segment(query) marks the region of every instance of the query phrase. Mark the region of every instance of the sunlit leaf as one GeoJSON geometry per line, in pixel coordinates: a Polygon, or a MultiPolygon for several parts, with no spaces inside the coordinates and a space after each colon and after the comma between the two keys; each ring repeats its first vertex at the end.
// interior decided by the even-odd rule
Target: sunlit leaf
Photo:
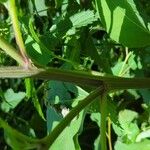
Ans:
{"type": "Polygon", "coordinates": [[[115,145],[115,150],[141,150],[139,149],[144,150],[149,150],[150,148],[150,143],[149,145],[150,141],[148,140],[144,140],[146,141],[131,144],[125,144],[119,141],[117,141],[117,143],[115,145]]]}
{"type": "Polygon", "coordinates": [[[38,0],[40,1],[35,0],[35,6],[37,11],[40,16],[47,16],[47,6],[45,4],[45,0],[38,0]]]}
{"type": "Polygon", "coordinates": [[[83,26],[87,26],[87,25],[92,23],[98,19],[98,16],[96,14],[95,15],[93,11],[89,10],[85,11],[82,11],[78,13],[77,13],[74,15],[70,17],[70,19],[72,23],[74,28],[79,28],[83,26]]]}
{"type": "Polygon", "coordinates": [[[138,12],[137,7],[135,4],[133,0],[112,0],[114,1],[108,0],[96,0],[97,6],[98,11],[100,16],[100,19],[105,27],[111,38],[117,42],[121,43],[126,46],[131,47],[141,47],[145,46],[150,45],[150,32],[147,26],[149,25],[145,22],[148,20],[143,20],[145,19],[141,17],[140,12],[138,12]]]}
{"type": "Polygon", "coordinates": [[[14,109],[23,99],[26,95],[25,92],[20,92],[16,93],[12,90],[14,89],[8,89],[4,94],[5,99],[2,103],[1,105],[1,109],[6,112],[8,112],[10,109],[14,109]]]}

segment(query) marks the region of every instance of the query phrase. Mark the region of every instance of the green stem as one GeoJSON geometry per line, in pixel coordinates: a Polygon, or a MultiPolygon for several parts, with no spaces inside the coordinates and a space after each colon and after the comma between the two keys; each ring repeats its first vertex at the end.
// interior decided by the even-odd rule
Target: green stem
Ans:
{"type": "Polygon", "coordinates": [[[107,150],[106,134],[106,126],[107,112],[107,93],[104,93],[101,100],[101,106],[100,104],[101,112],[101,119],[100,134],[100,140],[101,150],[107,150]]]}
{"type": "Polygon", "coordinates": [[[33,139],[25,135],[10,127],[6,122],[1,119],[0,120],[0,127],[3,127],[6,131],[7,133],[12,134],[14,138],[19,141],[24,143],[24,141],[27,145],[26,149],[37,148],[38,146],[38,149],[46,150],[51,146],[58,136],[65,128],[71,121],[74,117],[78,115],[80,112],[81,111],[94,100],[95,100],[95,98],[102,94],[103,90],[103,86],[102,86],[100,87],[99,87],[95,90],[88,96],[86,98],[79,102],[77,106],[73,108],[67,116],[59,123],[49,135],[41,139],[33,139]]]}
{"type": "Polygon", "coordinates": [[[23,78],[30,77],[44,79],[53,80],[57,80],[62,81],[75,83],[81,85],[88,85],[94,88],[99,86],[103,84],[103,82],[99,80],[99,76],[96,80],[96,76],[94,76],[85,72],[77,71],[71,71],[59,69],[52,68],[46,69],[40,69],[34,68],[26,70],[24,68],[20,67],[1,67],[0,70],[0,78],[23,78]]]}
{"type": "Polygon", "coordinates": [[[70,82],[75,83],[81,85],[87,85],[93,87],[93,88],[98,87],[103,84],[104,81],[107,86],[107,90],[111,91],[118,90],[131,89],[150,88],[150,78],[126,78],[110,76],[103,76],[93,75],[87,72],[79,71],[73,71],[58,69],[55,68],[39,69],[33,67],[29,69],[25,70],[24,68],[18,67],[0,67],[0,78],[24,78],[29,77],[43,79],[53,80],[57,80],[66,82],[70,82]]]}
{"type": "Polygon", "coordinates": [[[9,12],[10,16],[11,16],[13,27],[15,34],[16,41],[19,48],[21,54],[24,60],[24,66],[25,68],[29,68],[31,66],[28,56],[27,56],[24,44],[21,33],[19,23],[17,16],[17,12],[16,7],[15,0],[10,0],[9,5],[10,3],[9,12]]]}
{"type": "Polygon", "coordinates": [[[21,66],[24,66],[24,61],[22,57],[17,51],[17,50],[10,45],[6,40],[1,37],[0,38],[0,48],[4,50],[7,54],[17,61],[21,66]]]}
{"type": "Polygon", "coordinates": [[[38,139],[33,139],[19,132],[8,125],[5,121],[0,118],[0,127],[1,127],[5,130],[7,134],[12,135],[9,137],[13,137],[16,141],[21,142],[22,142],[22,145],[23,143],[25,147],[26,145],[26,149],[31,149],[36,148],[40,146],[39,141],[38,139]]]}
{"type": "Polygon", "coordinates": [[[97,97],[102,94],[103,90],[103,89],[102,85],[101,87],[99,87],[91,93],[90,94],[90,95],[85,98],[85,99],[78,103],[78,105],[72,109],[68,115],[60,122],[48,136],[42,139],[41,140],[42,143],[46,143],[44,144],[48,146],[46,147],[50,147],[56,139],[58,136],[65,128],[76,115],[83,109],[87,106],[97,97]]]}

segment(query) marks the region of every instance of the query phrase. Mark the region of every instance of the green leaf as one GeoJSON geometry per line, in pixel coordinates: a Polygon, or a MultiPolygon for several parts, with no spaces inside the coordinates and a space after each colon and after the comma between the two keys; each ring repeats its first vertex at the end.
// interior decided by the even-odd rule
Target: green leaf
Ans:
{"type": "Polygon", "coordinates": [[[41,106],[37,97],[38,96],[34,96],[33,99],[34,106],[36,109],[41,118],[45,121],[45,119],[41,106]]]}
{"type": "Polygon", "coordinates": [[[119,117],[119,122],[122,126],[123,127],[127,127],[136,117],[137,119],[138,114],[136,112],[129,110],[122,110],[121,112],[120,110],[119,117]]]}
{"type": "Polygon", "coordinates": [[[144,140],[146,141],[131,144],[128,145],[123,143],[119,141],[117,141],[117,143],[115,145],[115,150],[149,150],[150,148],[150,140],[144,140]]]}
{"type": "Polygon", "coordinates": [[[23,92],[14,93],[13,89],[9,89],[4,93],[5,101],[3,101],[1,105],[1,109],[6,112],[9,112],[10,109],[14,109],[23,99],[26,95],[26,94],[27,93],[23,92]]]}
{"type": "Polygon", "coordinates": [[[50,50],[49,52],[43,48],[33,40],[31,36],[28,36],[25,42],[27,51],[28,54],[33,61],[40,65],[46,65],[52,58],[50,50]]]}
{"type": "Polygon", "coordinates": [[[4,137],[8,145],[13,149],[18,150],[23,149],[23,150],[27,149],[25,150],[29,149],[33,149],[38,146],[33,142],[31,138],[19,132],[8,125],[8,123],[7,123],[3,120],[0,118],[0,128],[1,126],[4,130],[4,137]]]}
{"type": "Polygon", "coordinates": [[[25,81],[26,95],[26,96],[28,99],[32,97],[32,95],[33,87],[32,82],[30,78],[26,78],[25,81]]]}
{"type": "MultiPolygon", "coordinates": [[[[113,73],[113,75],[118,76],[120,75],[120,71],[122,68],[123,67],[123,71],[122,72],[128,68],[128,65],[127,64],[124,64],[124,62],[123,61],[116,63],[116,65],[114,67],[111,68],[113,73]],[[124,66],[124,67],[123,66],[124,66]]],[[[127,76],[127,73],[126,73],[126,76],[127,76]]]]}
{"type": "Polygon", "coordinates": [[[60,134],[56,140],[52,145],[50,149],[51,150],[56,150],[60,149],[61,146],[61,150],[66,150],[70,149],[72,150],[76,150],[74,140],[74,138],[78,132],[80,128],[83,118],[84,119],[83,115],[83,111],[79,113],[78,117],[77,117],[72,121],[71,121],[70,125],[66,127],[62,133],[60,134]]]}
{"type": "Polygon", "coordinates": [[[0,4],[1,3],[7,2],[7,0],[0,0],[0,4]]]}
{"type": "Polygon", "coordinates": [[[43,16],[47,16],[47,12],[46,9],[47,11],[47,6],[45,4],[45,0],[37,0],[39,1],[35,0],[35,3],[34,1],[36,9],[38,13],[38,15],[43,16]]]}
{"type": "Polygon", "coordinates": [[[64,103],[68,104],[71,103],[72,99],[72,96],[70,95],[74,94],[76,97],[77,93],[77,89],[73,84],[59,81],[49,81],[47,87],[48,90],[46,92],[47,98],[45,98],[49,100],[47,101],[51,104],[59,104],[57,103],[66,104],[64,103]]]}
{"type": "Polygon", "coordinates": [[[121,125],[117,125],[113,124],[113,128],[115,132],[118,136],[122,138],[122,142],[123,141],[128,144],[128,143],[132,143],[135,142],[136,138],[136,137],[139,133],[140,132],[138,127],[136,123],[133,122],[134,119],[136,119],[138,114],[136,112],[129,110],[122,110],[124,111],[120,111],[118,120],[120,124],[121,125]]]}
{"type": "Polygon", "coordinates": [[[124,45],[124,46],[133,47],[142,47],[150,45],[150,32],[148,29],[148,25],[144,23],[146,22],[140,15],[141,12],[138,12],[137,8],[133,0],[123,0],[117,1],[119,0],[96,0],[97,5],[97,9],[99,13],[101,22],[104,26],[112,39],[124,45]]]}
{"type": "Polygon", "coordinates": [[[70,17],[70,19],[72,23],[74,28],[79,28],[84,26],[88,26],[86,25],[91,24],[98,19],[98,17],[95,13],[94,15],[94,11],[90,10],[85,10],[87,11],[82,11],[78,13],[77,13],[70,17]]]}
{"type": "Polygon", "coordinates": [[[136,142],[140,142],[144,139],[146,138],[150,138],[150,129],[146,130],[140,133],[136,138],[136,142]]]}
{"type": "Polygon", "coordinates": [[[101,117],[100,113],[96,112],[98,113],[92,113],[90,117],[91,117],[91,120],[96,122],[99,127],[100,127],[101,117]]]}
{"type": "MultiPolygon", "coordinates": [[[[73,150],[80,149],[80,148],[78,144],[78,137],[79,133],[81,133],[83,127],[83,123],[85,115],[85,111],[83,110],[82,110],[77,117],[74,118],[71,122],[63,131],[58,137],[55,142],[54,142],[49,150],[58,150],[61,146],[61,150],[66,150],[70,149],[73,150]]],[[[48,108],[47,116],[48,126],[49,131],[50,131],[59,123],[62,118],[63,117],[59,114],[51,107],[52,108],[48,108]]],[[[86,96],[88,93],[79,87],[77,87],[78,91],[78,96],[74,101],[72,105],[73,107],[77,105],[79,101],[86,97],[86,96]]]]}
{"type": "Polygon", "coordinates": [[[56,111],[53,107],[47,107],[46,115],[47,123],[47,132],[51,132],[62,119],[63,118],[62,115],[61,115],[58,113],[56,111]]]}
{"type": "Polygon", "coordinates": [[[136,64],[135,57],[136,55],[132,53],[129,59],[128,58],[128,63],[129,67],[133,70],[136,70],[138,67],[137,62],[136,64]]]}
{"type": "Polygon", "coordinates": [[[142,97],[145,103],[149,105],[150,103],[150,91],[147,89],[142,89],[138,90],[142,97]]]}
{"type": "Polygon", "coordinates": [[[94,144],[94,150],[101,150],[100,145],[100,134],[95,141],[94,144]]]}

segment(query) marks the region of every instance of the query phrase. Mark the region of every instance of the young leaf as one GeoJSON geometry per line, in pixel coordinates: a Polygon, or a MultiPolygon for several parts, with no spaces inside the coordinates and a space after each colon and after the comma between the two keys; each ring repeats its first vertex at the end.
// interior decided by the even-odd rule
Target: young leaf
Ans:
{"type": "Polygon", "coordinates": [[[121,43],[126,46],[131,47],[143,47],[149,45],[150,45],[150,32],[148,29],[148,24],[145,24],[145,21],[140,15],[133,0],[119,0],[121,1],[115,0],[96,0],[97,8],[98,11],[100,16],[100,19],[102,23],[105,27],[111,38],[117,42],[121,43]]]}
{"type": "Polygon", "coordinates": [[[13,89],[9,89],[4,93],[5,101],[3,101],[1,105],[1,109],[6,112],[7,112],[11,109],[14,109],[21,101],[22,99],[23,101],[23,97],[24,98],[26,94],[23,92],[14,93],[13,89]]]}

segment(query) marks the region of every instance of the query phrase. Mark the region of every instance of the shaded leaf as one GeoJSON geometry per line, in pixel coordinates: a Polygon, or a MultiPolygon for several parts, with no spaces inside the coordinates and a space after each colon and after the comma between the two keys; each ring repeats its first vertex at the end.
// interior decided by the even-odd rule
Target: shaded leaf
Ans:
{"type": "Polygon", "coordinates": [[[77,89],[73,84],[59,81],[49,81],[48,84],[46,93],[48,101],[51,104],[57,104],[59,103],[64,104],[67,103],[65,104],[69,103],[67,104],[71,103],[72,99],[72,94],[77,95],[77,89]]]}

